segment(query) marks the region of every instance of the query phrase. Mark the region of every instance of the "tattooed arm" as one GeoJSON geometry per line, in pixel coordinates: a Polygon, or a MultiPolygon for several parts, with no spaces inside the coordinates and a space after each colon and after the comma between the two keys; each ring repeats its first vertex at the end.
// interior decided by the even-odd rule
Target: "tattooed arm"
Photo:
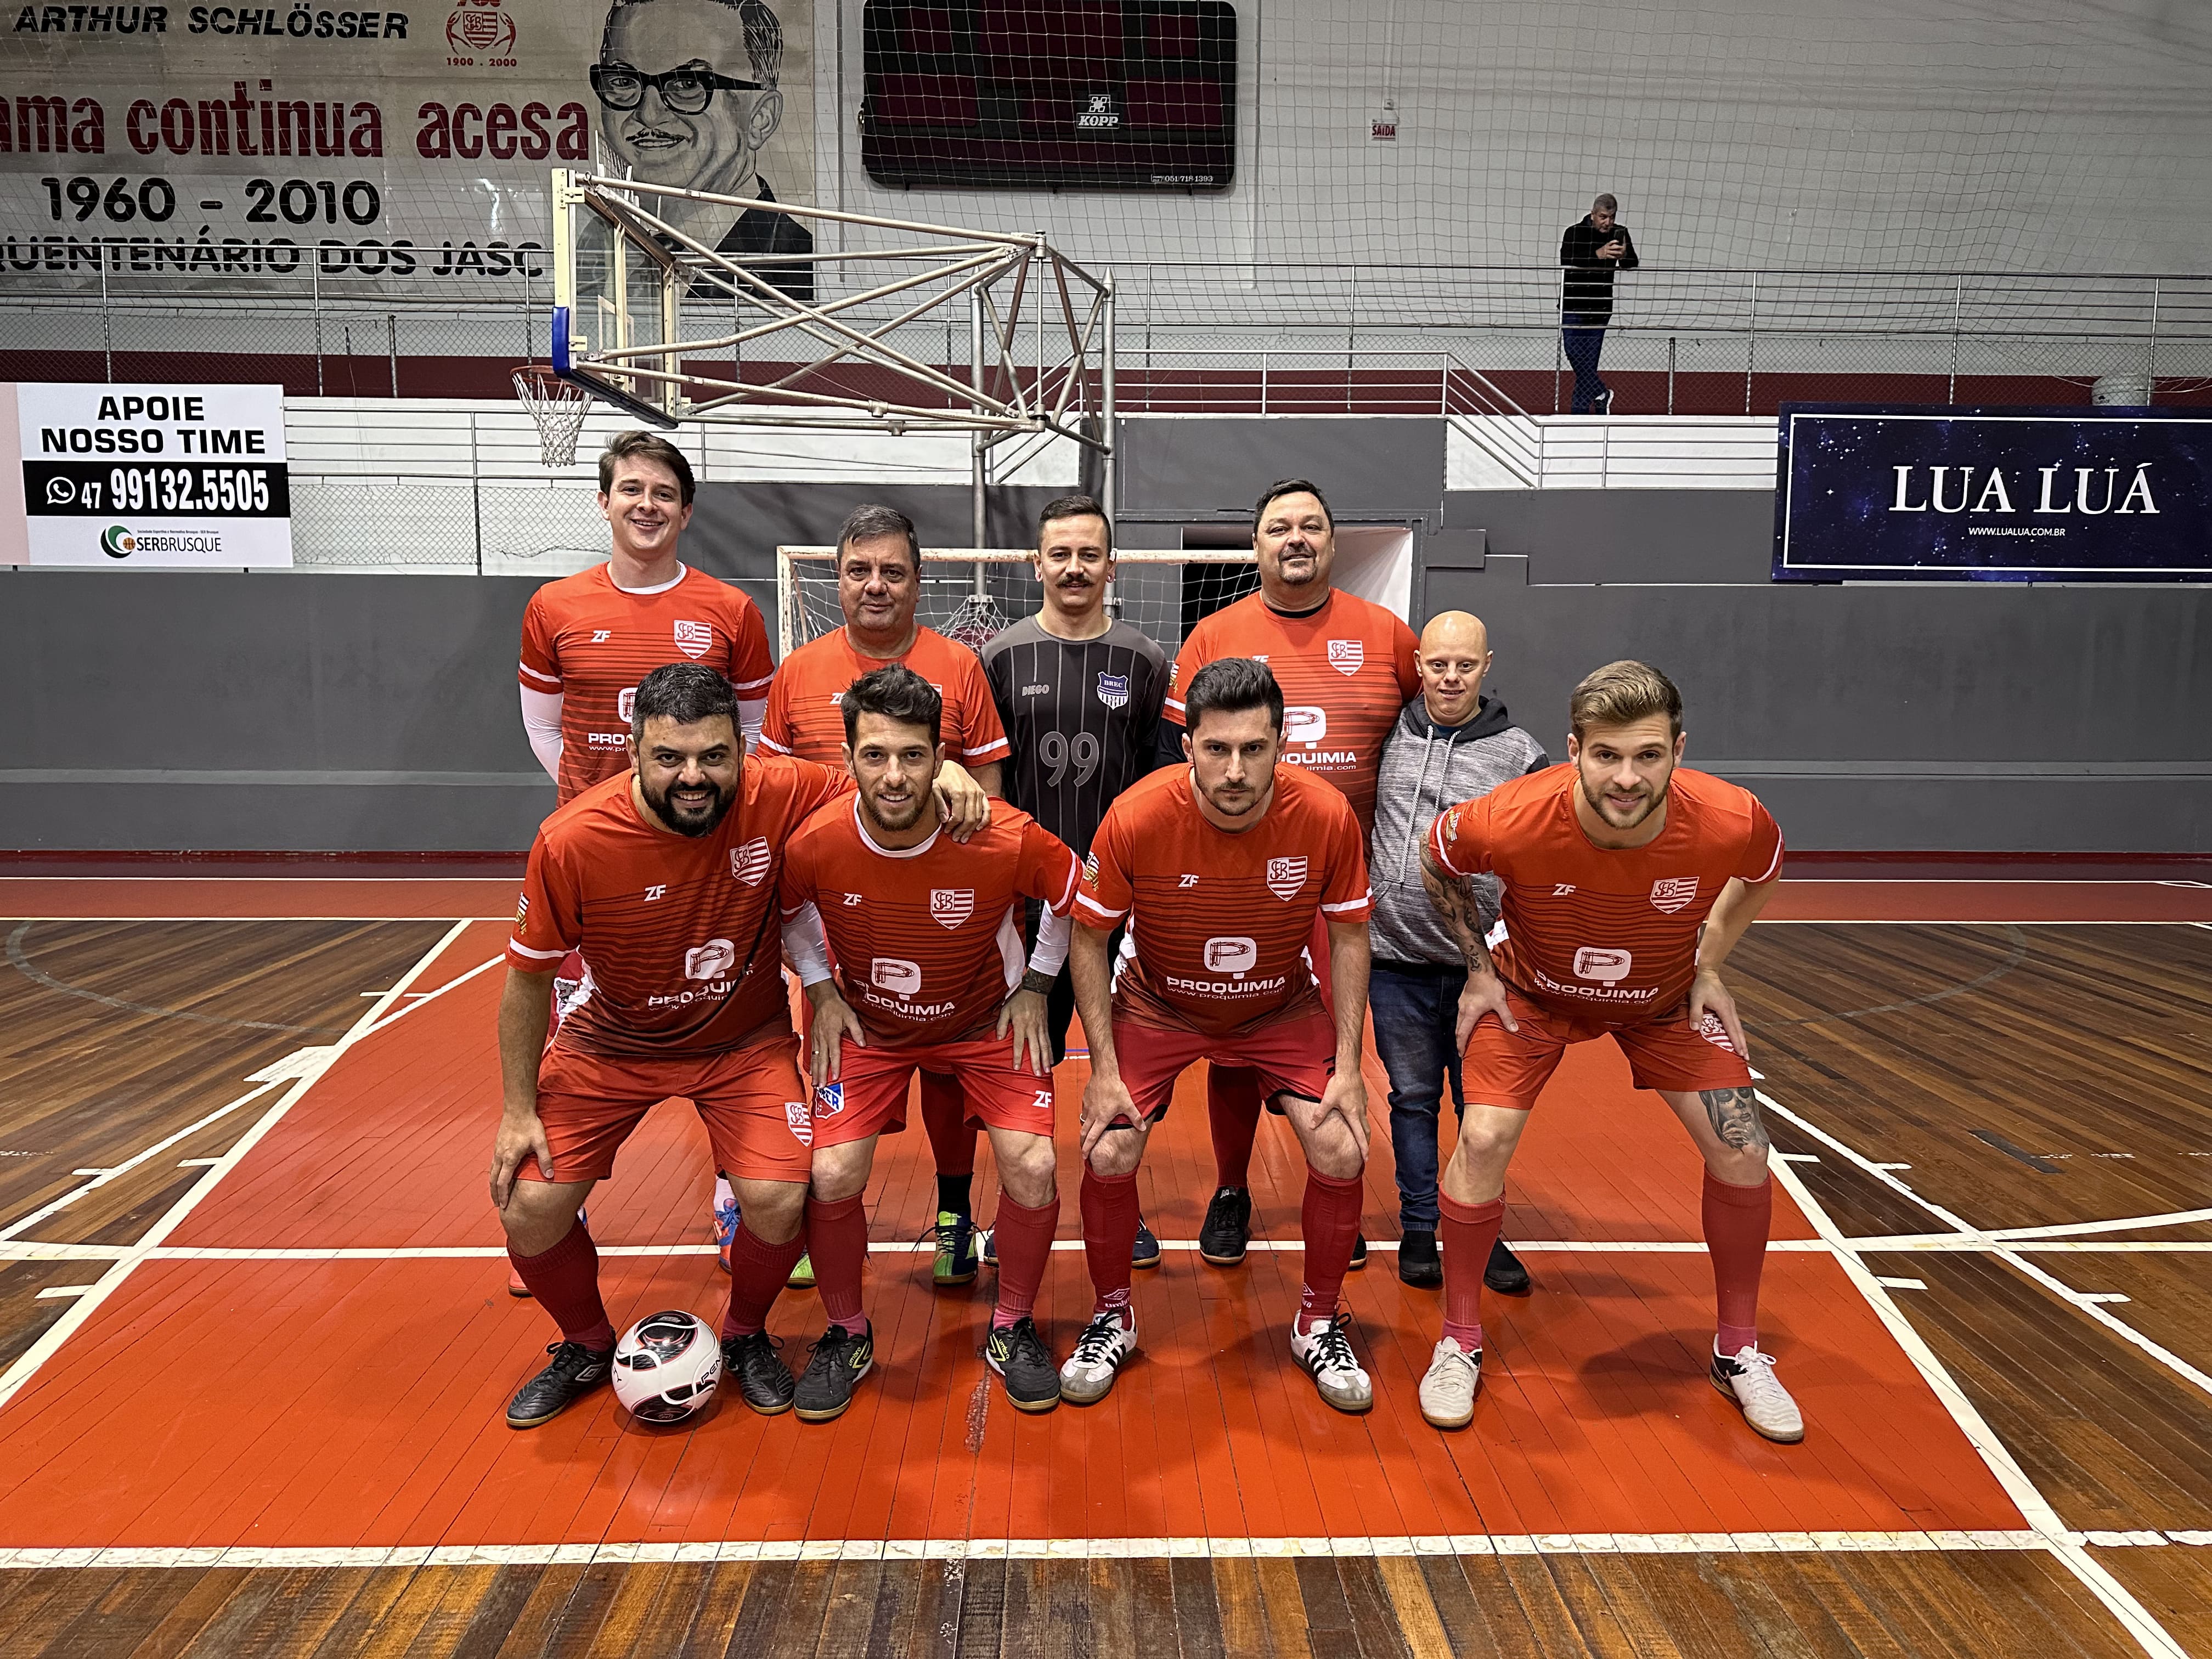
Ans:
{"type": "Polygon", "coordinates": [[[1509,1007],[1504,986],[1497,973],[1486,945],[1476,930],[1479,915],[1467,878],[1456,877],[1441,867],[1425,842],[1421,853],[1423,888],[1458,944],[1468,967],[1468,979],[1460,998],[1455,1031],[1456,1046],[1463,1051],[1484,1013],[1494,1013],[1508,1031],[1517,1031],[1517,1023],[1509,1007]]]}

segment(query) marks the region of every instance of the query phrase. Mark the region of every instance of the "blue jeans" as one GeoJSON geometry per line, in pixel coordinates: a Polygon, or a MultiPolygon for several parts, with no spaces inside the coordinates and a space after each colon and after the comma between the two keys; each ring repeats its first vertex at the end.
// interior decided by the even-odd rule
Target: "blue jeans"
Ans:
{"type": "Polygon", "coordinates": [[[1565,355],[1574,373],[1575,380],[1570,412],[1576,414],[1595,413],[1595,399],[1607,390],[1597,371],[1605,333],[1604,319],[1569,314],[1563,317],[1562,338],[1565,355]]]}
{"type": "Polygon", "coordinates": [[[1458,1000],[1467,977],[1463,970],[1439,966],[1412,973],[1377,961],[1371,968],[1368,998],[1377,1050],[1389,1078],[1391,1136],[1403,1230],[1435,1232],[1438,1224],[1438,1119],[1444,1082],[1449,1075],[1454,1103],[1463,1118],[1465,1105],[1459,1050],[1454,1042],[1458,1000]]]}

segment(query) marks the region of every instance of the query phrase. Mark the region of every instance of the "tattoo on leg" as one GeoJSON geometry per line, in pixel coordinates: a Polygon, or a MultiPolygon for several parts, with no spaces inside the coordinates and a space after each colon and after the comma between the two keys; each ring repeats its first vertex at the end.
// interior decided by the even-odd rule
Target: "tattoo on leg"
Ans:
{"type": "Polygon", "coordinates": [[[1771,1146],[1759,1111],[1754,1090],[1749,1087],[1714,1089],[1702,1091],[1699,1096],[1713,1130],[1723,1144],[1738,1152],[1765,1152],[1771,1146]]]}

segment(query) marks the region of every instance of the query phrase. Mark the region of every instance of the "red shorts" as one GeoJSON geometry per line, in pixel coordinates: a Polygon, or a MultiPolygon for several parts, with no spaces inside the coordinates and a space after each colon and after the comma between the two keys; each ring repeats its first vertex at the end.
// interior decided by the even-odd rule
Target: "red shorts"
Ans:
{"type": "Polygon", "coordinates": [[[556,1042],[540,1060],[538,1109],[552,1152],[555,1174],[550,1176],[527,1159],[519,1172],[523,1178],[568,1182],[605,1179],[612,1174],[617,1151],[652,1106],[670,1097],[691,1099],[704,1121],[717,1168],[736,1179],[804,1182],[811,1178],[811,1130],[805,1088],[798,1072],[798,1039],[785,1035],[720,1054],[661,1059],[613,1058],[586,1054],[556,1042]]]}
{"type": "Polygon", "coordinates": [[[904,1130],[909,1085],[917,1071],[952,1077],[960,1085],[966,1103],[965,1121],[971,1125],[1051,1138],[1055,1121],[1053,1079],[1013,1065],[1012,1036],[924,1045],[858,1047],[848,1042],[842,1045],[839,1081],[813,1090],[812,1122],[817,1146],[833,1146],[904,1130]]]}
{"type": "Polygon", "coordinates": [[[1335,1036],[1333,1021],[1316,1014],[1270,1024],[1247,1034],[1218,1038],[1183,1028],[1161,1028],[1115,1020],[1113,1038],[1121,1079],[1142,1121],[1155,1121],[1167,1111],[1177,1077],[1194,1062],[1204,1058],[1218,1066],[1248,1068],[1258,1072],[1261,1095],[1273,1110],[1276,1096],[1285,1093],[1319,1101],[1335,1070],[1335,1036]]]}
{"type": "Polygon", "coordinates": [[[1567,1046],[1610,1034],[1629,1060],[1634,1087],[1674,1093],[1748,1086],[1753,1082],[1746,1060],[1736,1052],[1718,1018],[1708,1013],[1702,1026],[1692,1028],[1686,1018],[1686,1002],[1636,1025],[1616,1027],[1540,1006],[1508,986],[1506,997],[1520,1030],[1510,1033],[1494,1016],[1486,1015],[1472,1035],[1462,1065],[1464,1097],[1469,1103],[1524,1110],[1533,1108],[1567,1046]]]}

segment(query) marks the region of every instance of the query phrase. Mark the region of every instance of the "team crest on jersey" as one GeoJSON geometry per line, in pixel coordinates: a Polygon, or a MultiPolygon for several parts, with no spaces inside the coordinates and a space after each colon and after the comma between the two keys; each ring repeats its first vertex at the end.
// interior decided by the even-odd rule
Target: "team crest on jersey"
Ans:
{"type": "Polygon", "coordinates": [[[811,1148],[813,1142],[811,1115],[805,1102],[785,1102],[784,1106],[787,1125],[795,1139],[804,1146],[811,1148]]]}
{"type": "Polygon", "coordinates": [[[623,688],[618,694],[617,702],[618,719],[625,724],[630,723],[634,717],[636,687],[623,688]]]}
{"type": "Polygon", "coordinates": [[[759,885],[769,872],[774,861],[772,851],[766,838],[757,836],[729,852],[732,876],[747,885],[759,885]]]}
{"type": "Polygon", "coordinates": [[[1085,860],[1081,872],[1085,881],[1095,887],[1098,879],[1100,866],[1097,854],[1095,849],[1085,860]]]}
{"type": "Polygon", "coordinates": [[[1651,904],[1662,912],[1671,913],[1685,908],[1696,899],[1699,883],[1697,877],[1683,877],[1656,880],[1649,895],[1651,904]]]}
{"type": "Polygon", "coordinates": [[[1358,640],[1341,640],[1333,639],[1327,641],[1328,659],[1330,665],[1348,677],[1356,675],[1364,665],[1364,641],[1358,640]]]}
{"type": "Polygon", "coordinates": [[[676,646],[692,659],[698,659],[713,646],[713,629],[710,624],[684,620],[676,620],[673,625],[673,636],[676,646]]]}
{"type": "Polygon", "coordinates": [[[930,906],[932,918],[948,929],[957,929],[969,920],[975,908],[975,895],[973,890],[931,890],[930,906]]]}
{"type": "Polygon", "coordinates": [[[841,1113],[844,1105],[842,1083],[832,1082],[816,1085],[813,1091],[812,1115],[829,1116],[841,1113]]]}
{"type": "Polygon", "coordinates": [[[1109,709],[1118,709],[1128,704],[1130,696],[1129,677],[1126,674],[1112,674],[1102,671],[1097,676],[1097,694],[1100,702],[1109,709]]]}
{"type": "Polygon", "coordinates": [[[1308,860],[1304,857],[1270,858],[1267,865],[1266,879],[1269,889],[1281,900],[1288,902],[1294,898],[1304,884],[1308,872],[1308,860]]]}
{"type": "Polygon", "coordinates": [[[526,924],[529,902],[527,894],[524,893],[518,896],[515,915],[515,925],[519,932],[526,924]]]}

